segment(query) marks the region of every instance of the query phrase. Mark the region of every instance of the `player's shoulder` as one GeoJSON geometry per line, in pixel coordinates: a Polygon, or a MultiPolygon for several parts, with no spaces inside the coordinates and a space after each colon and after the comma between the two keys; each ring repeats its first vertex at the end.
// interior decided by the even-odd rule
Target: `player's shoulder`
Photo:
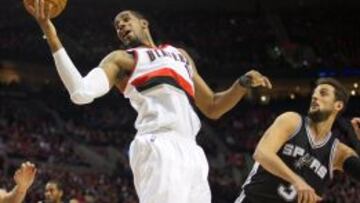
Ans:
{"type": "Polygon", "coordinates": [[[177,50],[184,56],[188,58],[190,58],[190,56],[187,51],[183,48],[176,47],[177,50]]]}
{"type": "Polygon", "coordinates": [[[187,51],[183,48],[179,47],[175,47],[178,51],[187,53],[187,51]]]}
{"type": "Polygon", "coordinates": [[[198,71],[194,61],[190,54],[183,48],[176,47],[177,50],[190,61],[191,64],[195,73],[199,72],[198,71]]]}
{"type": "Polygon", "coordinates": [[[131,51],[119,49],[117,50],[115,50],[109,53],[107,56],[112,57],[129,57],[133,58],[133,55],[129,52],[131,51]]]}
{"type": "Polygon", "coordinates": [[[281,114],[276,118],[280,119],[289,120],[293,120],[298,121],[302,119],[302,117],[299,113],[292,111],[289,111],[285,112],[281,114]]]}
{"type": "Polygon", "coordinates": [[[102,59],[101,64],[108,63],[108,62],[112,63],[121,64],[121,66],[126,66],[128,65],[133,66],[133,65],[135,62],[135,57],[127,51],[125,50],[114,50],[105,56],[103,60],[102,59]]]}
{"type": "Polygon", "coordinates": [[[289,111],[281,114],[277,117],[275,122],[280,124],[281,125],[285,125],[289,127],[290,128],[294,128],[294,129],[298,127],[302,122],[302,117],[299,113],[291,111],[289,111]]]}

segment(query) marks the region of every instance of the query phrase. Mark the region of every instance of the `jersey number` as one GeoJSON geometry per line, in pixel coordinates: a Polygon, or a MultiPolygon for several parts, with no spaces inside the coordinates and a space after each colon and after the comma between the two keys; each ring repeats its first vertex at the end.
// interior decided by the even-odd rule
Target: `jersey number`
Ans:
{"type": "Polygon", "coordinates": [[[288,187],[285,187],[285,186],[281,184],[278,188],[278,193],[285,201],[289,202],[294,201],[297,195],[297,193],[294,186],[292,185],[288,187]]]}

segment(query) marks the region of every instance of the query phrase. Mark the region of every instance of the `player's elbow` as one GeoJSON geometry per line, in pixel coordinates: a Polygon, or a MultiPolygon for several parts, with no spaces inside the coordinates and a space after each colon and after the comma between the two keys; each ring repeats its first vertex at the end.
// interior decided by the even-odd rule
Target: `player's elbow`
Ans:
{"type": "Polygon", "coordinates": [[[259,161],[258,160],[261,156],[259,152],[257,150],[253,153],[252,157],[255,161],[259,161]]]}
{"type": "Polygon", "coordinates": [[[83,105],[91,103],[94,99],[91,95],[83,91],[76,91],[76,92],[70,95],[71,100],[74,104],[79,105],[83,105]]]}
{"type": "Polygon", "coordinates": [[[254,160],[260,163],[265,159],[266,159],[268,153],[266,153],[263,149],[259,148],[257,148],[254,153],[252,157],[253,157],[254,160]]]}
{"type": "Polygon", "coordinates": [[[219,111],[217,111],[213,109],[209,108],[207,111],[203,112],[206,117],[213,120],[217,120],[220,119],[223,114],[218,112],[219,111]]]}

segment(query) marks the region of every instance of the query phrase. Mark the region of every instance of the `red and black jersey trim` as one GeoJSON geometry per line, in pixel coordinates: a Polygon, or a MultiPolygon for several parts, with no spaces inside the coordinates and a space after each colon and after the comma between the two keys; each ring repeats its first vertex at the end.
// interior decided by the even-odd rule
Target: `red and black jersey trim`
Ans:
{"type": "Polygon", "coordinates": [[[179,74],[177,72],[170,68],[162,68],[157,70],[156,70],[141,76],[133,80],[131,83],[138,91],[143,91],[157,85],[164,84],[168,84],[173,86],[179,89],[184,91],[190,98],[194,98],[194,91],[192,85],[187,81],[179,74]]]}
{"type": "Polygon", "coordinates": [[[136,91],[142,92],[156,86],[164,84],[170,85],[176,88],[185,93],[192,107],[196,106],[194,105],[195,103],[194,98],[185,91],[182,88],[177,82],[176,80],[171,77],[165,76],[158,76],[160,77],[155,77],[150,79],[143,84],[139,86],[135,87],[138,90],[136,91]]]}
{"type": "MultiPolygon", "coordinates": [[[[129,77],[130,79],[135,71],[136,66],[137,67],[139,60],[139,53],[134,49],[132,50],[127,50],[127,53],[131,54],[132,56],[133,54],[134,60],[134,64],[131,70],[131,74],[130,72],[129,77]]],[[[126,90],[128,85],[128,81],[127,80],[124,90],[126,90]]]]}
{"type": "Polygon", "coordinates": [[[186,93],[187,92],[183,90],[173,78],[165,76],[158,76],[160,77],[153,78],[144,83],[143,85],[136,87],[137,91],[142,92],[156,86],[164,84],[170,85],[177,88],[178,89],[182,91],[190,98],[192,98],[191,96],[186,93]]]}

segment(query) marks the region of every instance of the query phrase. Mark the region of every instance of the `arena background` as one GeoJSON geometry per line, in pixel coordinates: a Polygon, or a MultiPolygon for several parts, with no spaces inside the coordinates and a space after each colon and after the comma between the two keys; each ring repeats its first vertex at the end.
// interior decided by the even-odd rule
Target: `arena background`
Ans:
{"type": "MultiPolygon", "coordinates": [[[[289,1],[277,0],[196,0],[154,0],[150,1],[132,0],[69,0],[66,10],[54,21],[64,45],[83,75],[94,67],[110,51],[121,47],[111,23],[115,15],[124,8],[138,10],[149,18],[153,34],[157,43],[170,43],[187,49],[194,59],[201,74],[214,90],[221,90],[243,73],[253,68],[267,74],[273,82],[275,88],[271,91],[255,90],[230,112],[216,122],[201,117],[203,126],[198,138],[199,143],[204,147],[211,165],[209,178],[215,203],[232,203],[239,193],[241,185],[253,163],[251,155],[257,142],[264,131],[278,114],[287,110],[294,110],[304,114],[307,109],[311,87],[316,78],[330,76],[341,80],[351,92],[349,107],[343,117],[347,119],[360,115],[359,97],[360,91],[360,2],[356,0],[293,0],[289,1]]],[[[65,200],[76,199],[80,202],[115,203],[133,203],[137,201],[132,182],[127,153],[129,144],[135,133],[133,125],[136,115],[122,95],[115,91],[89,105],[79,106],[72,104],[56,73],[50,52],[35,21],[27,14],[19,0],[0,0],[0,165],[1,186],[10,189],[13,185],[12,175],[16,167],[24,160],[34,161],[39,169],[37,178],[26,200],[30,203],[43,200],[44,184],[50,179],[59,179],[65,184],[65,200]]],[[[338,175],[328,187],[324,202],[360,202],[360,184],[343,175],[338,175]]],[[[335,126],[334,131],[348,143],[348,138],[335,126]]]]}

